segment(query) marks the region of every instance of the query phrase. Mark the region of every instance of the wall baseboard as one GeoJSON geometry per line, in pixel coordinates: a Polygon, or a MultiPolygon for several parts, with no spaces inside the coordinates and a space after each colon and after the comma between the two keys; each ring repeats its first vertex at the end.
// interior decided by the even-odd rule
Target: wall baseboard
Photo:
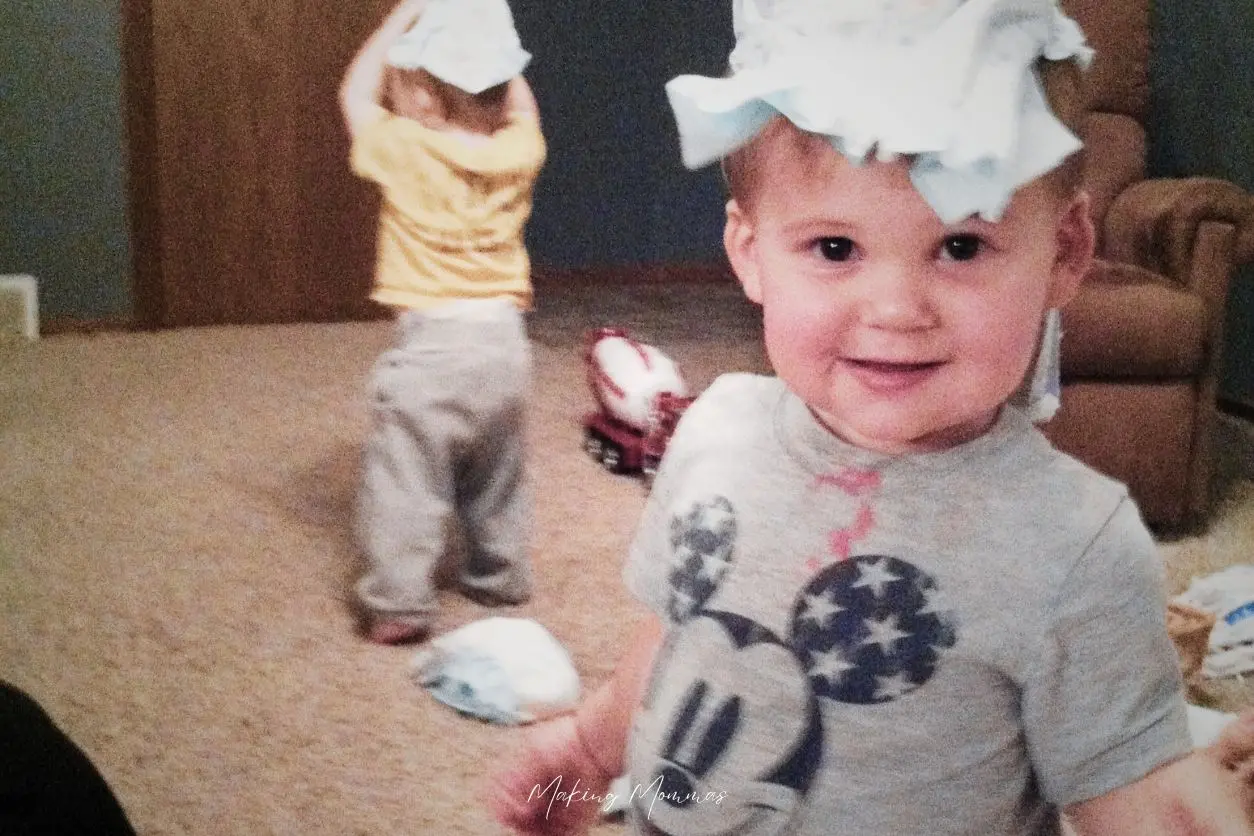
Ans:
{"type": "MultiPolygon", "coordinates": [[[[708,262],[661,263],[563,268],[533,264],[533,282],[539,289],[548,286],[602,286],[611,287],[638,284],[692,284],[730,282],[735,280],[726,261],[708,262]]],[[[58,316],[49,318],[41,325],[44,335],[142,330],[135,316],[119,315],[98,318],[83,318],[71,316],[58,316]]],[[[358,321],[388,317],[386,310],[372,307],[360,315],[345,317],[343,321],[358,321]]]]}
{"type": "Polygon", "coordinates": [[[83,334],[140,330],[133,317],[120,315],[110,317],[88,318],[69,316],[61,316],[51,317],[45,320],[42,325],[42,331],[45,336],[70,333],[83,334]]]}

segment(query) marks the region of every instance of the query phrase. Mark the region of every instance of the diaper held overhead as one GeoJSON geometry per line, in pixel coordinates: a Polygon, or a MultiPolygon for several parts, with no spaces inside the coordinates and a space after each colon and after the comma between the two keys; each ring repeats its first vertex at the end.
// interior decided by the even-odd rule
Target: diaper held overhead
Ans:
{"type": "Polygon", "coordinates": [[[503,0],[430,0],[414,27],[399,39],[388,52],[388,64],[403,69],[424,69],[444,81],[474,95],[508,81],[520,74],[530,61],[531,55],[522,48],[508,4],[503,0]]]}

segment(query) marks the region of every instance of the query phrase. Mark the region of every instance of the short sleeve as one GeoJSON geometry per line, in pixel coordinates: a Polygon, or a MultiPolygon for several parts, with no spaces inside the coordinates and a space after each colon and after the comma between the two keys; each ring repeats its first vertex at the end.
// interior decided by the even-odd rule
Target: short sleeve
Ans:
{"type": "Polygon", "coordinates": [[[350,164],[354,173],[361,178],[386,186],[402,166],[413,166],[413,149],[416,144],[421,145],[423,128],[410,120],[398,117],[381,107],[377,107],[374,117],[355,134],[350,152],[350,164]]]}
{"type": "Polygon", "coordinates": [[[737,397],[736,375],[723,375],[714,381],[688,408],[677,424],[658,469],[643,514],[630,548],[623,575],[628,590],[665,621],[669,620],[671,588],[669,578],[672,557],[671,528],[676,504],[694,476],[694,464],[706,454],[718,430],[727,426],[726,402],[737,397]]]}
{"type": "Polygon", "coordinates": [[[1043,796],[1058,807],[1090,799],[1133,782],[1190,749],[1182,681],[1174,648],[1166,629],[1166,594],[1158,551],[1134,504],[1125,497],[1071,572],[1053,605],[1053,616],[1042,638],[1036,663],[1023,687],[1022,712],[1026,741],[1043,796]]]}

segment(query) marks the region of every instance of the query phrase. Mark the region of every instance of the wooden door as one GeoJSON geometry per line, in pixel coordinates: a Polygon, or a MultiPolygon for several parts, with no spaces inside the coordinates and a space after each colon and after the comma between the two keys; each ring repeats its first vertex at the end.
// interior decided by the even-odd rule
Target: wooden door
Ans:
{"type": "Polygon", "coordinates": [[[388,0],[122,0],[124,80],[128,128],[137,322],[150,327],[360,318],[374,312],[367,300],[374,250],[377,198],[372,188],[349,172],[347,136],[341,124],[336,96],[341,74],[359,45],[390,7],[388,0]]]}

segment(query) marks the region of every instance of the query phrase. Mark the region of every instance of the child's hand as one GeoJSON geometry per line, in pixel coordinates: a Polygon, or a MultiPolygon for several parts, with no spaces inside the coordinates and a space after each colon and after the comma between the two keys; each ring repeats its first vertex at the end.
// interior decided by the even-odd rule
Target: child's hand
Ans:
{"type": "Polygon", "coordinates": [[[1237,719],[1226,726],[1216,741],[1201,751],[1201,755],[1209,760],[1212,765],[1226,774],[1228,790],[1235,795],[1246,816],[1246,824],[1254,825],[1254,709],[1246,709],[1237,719]]]}
{"type": "Polygon", "coordinates": [[[428,0],[399,0],[391,13],[397,16],[407,18],[411,24],[421,15],[428,3],[428,0]]]}
{"type": "Polygon", "coordinates": [[[368,38],[351,62],[340,85],[339,94],[341,109],[350,136],[356,136],[364,127],[377,118],[377,108],[382,102],[388,49],[418,20],[428,0],[400,0],[368,38]]]}
{"type": "Polygon", "coordinates": [[[587,832],[603,810],[609,784],[614,776],[606,776],[579,738],[573,714],[537,725],[528,731],[525,744],[503,771],[494,776],[488,796],[490,809],[499,821],[517,833],[533,836],[576,836],[587,832]]]}

